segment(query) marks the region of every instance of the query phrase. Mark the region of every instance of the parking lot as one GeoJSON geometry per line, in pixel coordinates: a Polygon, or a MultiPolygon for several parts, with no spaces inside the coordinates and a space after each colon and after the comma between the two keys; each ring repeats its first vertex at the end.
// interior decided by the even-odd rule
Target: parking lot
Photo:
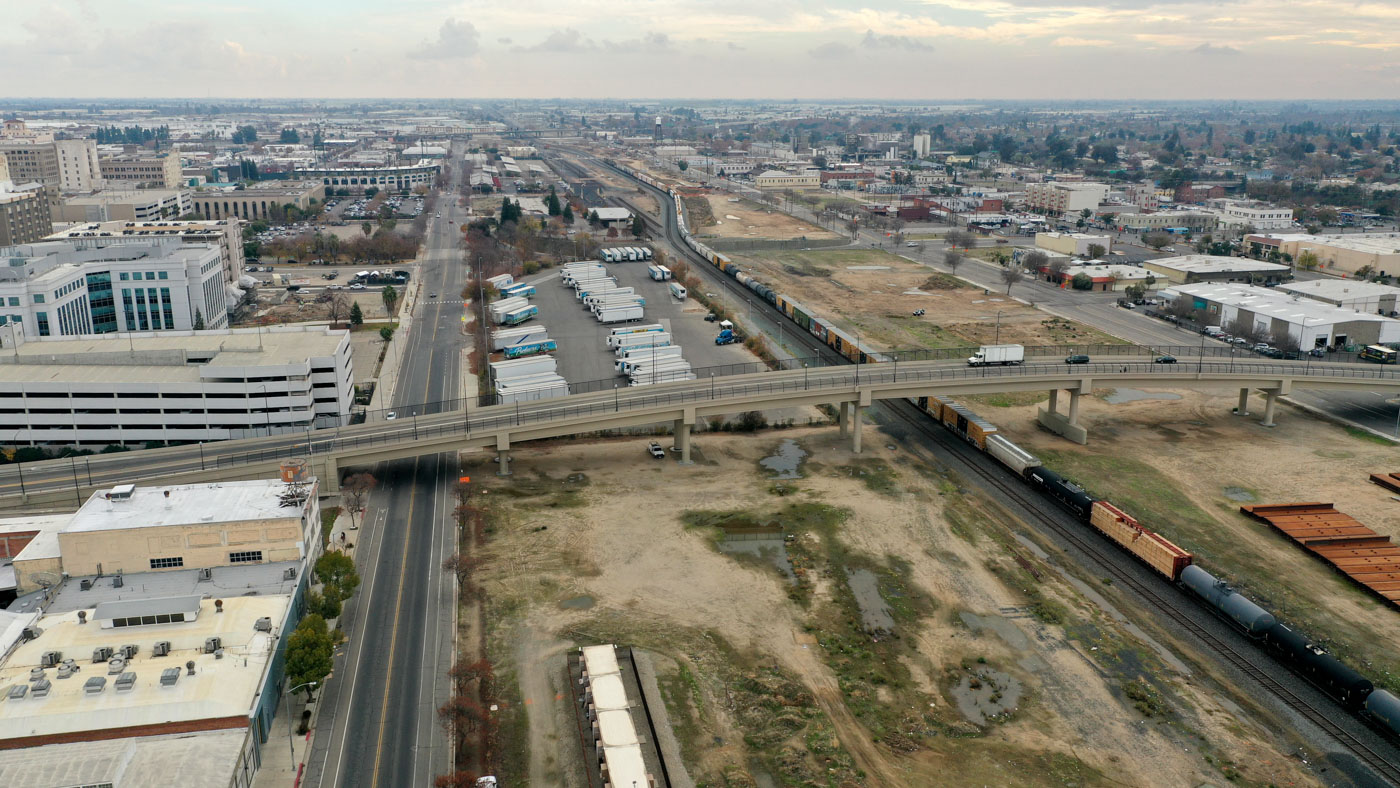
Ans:
{"type": "MultiPolygon", "coordinates": [[[[545,326],[550,338],[558,344],[557,353],[558,373],[572,384],[612,379],[625,388],[628,379],[616,373],[614,353],[606,347],[606,338],[613,327],[601,324],[576,298],[573,288],[561,286],[557,270],[523,279],[536,286],[537,294],[529,300],[539,308],[539,316],[531,323],[545,326]]],[[[696,371],[704,367],[753,362],[756,358],[740,344],[718,346],[713,342],[719,328],[704,320],[707,310],[692,300],[677,301],[670,296],[667,283],[652,281],[647,274],[647,263],[630,262],[605,265],[620,287],[633,287],[646,301],[642,323],[660,323],[672,334],[672,343],[682,346],[684,357],[696,371]]]]}

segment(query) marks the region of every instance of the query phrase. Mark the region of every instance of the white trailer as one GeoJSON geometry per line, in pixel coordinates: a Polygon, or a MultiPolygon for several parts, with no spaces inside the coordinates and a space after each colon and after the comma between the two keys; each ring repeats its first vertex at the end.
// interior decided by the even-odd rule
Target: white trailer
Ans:
{"type": "Polygon", "coordinates": [[[537,373],[498,381],[494,383],[494,388],[497,393],[513,388],[519,388],[552,382],[560,377],[555,373],[537,373]]]}
{"type": "Polygon", "coordinates": [[[639,374],[629,378],[629,386],[640,386],[679,381],[693,380],[697,379],[697,375],[691,370],[678,368],[669,370],[657,370],[649,374],[639,374]]]}
{"type": "Polygon", "coordinates": [[[495,316],[529,305],[529,300],[524,297],[514,297],[499,300],[488,304],[489,311],[495,316]]]}
{"type": "Polygon", "coordinates": [[[610,277],[604,279],[586,282],[579,284],[576,288],[576,298],[581,300],[591,295],[598,294],[618,289],[618,285],[615,279],[610,277]]]}
{"type": "Polygon", "coordinates": [[[603,312],[614,309],[635,307],[639,309],[644,308],[645,304],[644,299],[638,296],[624,296],[617,299],[608,299],[594,304],[589,307],[593,314],[601,320],[601,316],[603,312]]]}
{"type": "Polygon", "coordinates": [[[492,350],[502,350],[509,346],[537,342],[547,339],[547,333],[544,327],[536,326],[532,327],[515,327],[496,330],[491,333],[492,350]]]}
{"type": "Polygon", "coordinates": [[[591,291],[581,299],[586,306],[611,298],[632,297],[638,297],[632,287],[607,289],[599,291],[591,291]]]}
{"type": "Polygon", "coordinates": [[[644,316],[643,306],[638,305],[610,307],[596,313],[597,319],[603,324],[622,322],[640,321],[644,316]]]}
{"type": "Polygon", "coordinates": [[[671,281],[668,286],[670,294],[672,297],[678,300],[685,300],[687,297],[687,290],[684,286],[677,282],[671,281]]]}
{"type": "Polygon", "coordinates": [[[650,347],[660,347],[672,344],[672,338],[669,332],[642,332],[635,334],[629,334],[610,337],[609,347],[619,354],[627,349],[650,347]]]}
{"type": "Polygon", "coordinates": [[[641,248],[642,256],[642,260],[649,261],[653,259],[653,250],[649,248],[641,248]]]}
{"type": "Polygon", "coordinates": [[[643,348],[629,350],[620,355],[615,365],[619,373],[626,373],[631,365],[643,362],[648,362],[670,358],[682,358],[682,347],[675,345],[661,347],[643,348]]]}
{"type": "Polygon", "coordinates": [[[555,358],[551,356],[538,356],[529,358],[489,362],[493,380],[503,380],[531,374],[546,373],[557,373],[557,364],[555,358]]]}
{"type": "Polygon", "coordinates": [[[668,357],[650,361],[638,359],[626,363],[627,374],[634,377],[654,370],[660,371],[678,368],[691,369],[691,363],[682,357],[668,357]]]}
{"type": "Polygon", "coordinates": [[[588,284],[598,283],[606,281],[611,281],[615,283],[616,279],[605,271],[591,271],[589,272],[582,272],[571,276],[568,282],[568,286],[578,289],[588,284]]]}
{"type": "Polygon", "coordinates": [[[673,279],[673,272],[667,266],[656,264],[648,267],[648,272],[651,279],[655,281],[667,281],[673,279]]]}
{"type": "Polygon", "coordinates": [[[498,290],[503,287],[508,286],[515,282],[511,274],[501,274],[501,275],[490,277],[485,280],[486,284],[498,290]]]}
{"type": "Polygon", "coordinates": [[[562,378],[558,377],[556,381],[538,384],[530,387],[520,388],[512,388],[499,393],[501,404],[542,400],[557,397],[568,396],[568,383],[562,378]]]}
{"type": "Polygon", "coordinates": [[[660,332],[665,331],[665,327],[660,323],[631,326],[617,327],[610,330],[609,336],[616,336],[628,334],[650,332],[660,332]]]}

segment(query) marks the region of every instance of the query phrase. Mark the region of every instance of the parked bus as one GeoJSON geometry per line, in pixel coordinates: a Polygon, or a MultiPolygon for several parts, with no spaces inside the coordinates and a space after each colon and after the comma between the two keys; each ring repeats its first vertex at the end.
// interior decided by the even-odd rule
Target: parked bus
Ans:
{"type": "Polygon", "coordinates": [[[1380,345],[1374,345],[1363,348],[1359,355],[1360,359],[1365,360],[1372,361],[1383,364],[1392,364],[1397,363],[1397,356],[1400,356],[1400,351],[1380,345]]]}

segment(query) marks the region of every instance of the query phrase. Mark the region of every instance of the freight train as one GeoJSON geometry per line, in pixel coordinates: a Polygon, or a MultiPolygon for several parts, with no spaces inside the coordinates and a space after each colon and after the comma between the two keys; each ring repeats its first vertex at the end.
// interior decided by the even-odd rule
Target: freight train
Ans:
{"type": "MultiPolygon", "coordinates": [[[[1391,734],[1400,737],[1400,700],[1336,659],[1320,645],[1277,621],[1273,615],[1193,563],[1193,555],[1147,528],[1110,502],[1094,499],[1087,491],[1040,463],[1038,459],[999,434],[995,426],[958,403],[940,396],[919,397],[915,404],[929,416],[998,461],[1017,476],[1165,578],[1197,596],[1235,626],[1283,658],[1308,679],[1351,711],[1362,713],[1391,734]]],[[[793,299],[778,292],[726,256],[698,241],[688,232],[681,196],[673,189],[645,173],[618,165],[626,174],[671,196],[678,230],[687,245],[702,258],[781,311],[787,318],[853,363],[874,363],[886,360],[882,354],[856,341],[825,318],[819,317],[793,299]]]]}

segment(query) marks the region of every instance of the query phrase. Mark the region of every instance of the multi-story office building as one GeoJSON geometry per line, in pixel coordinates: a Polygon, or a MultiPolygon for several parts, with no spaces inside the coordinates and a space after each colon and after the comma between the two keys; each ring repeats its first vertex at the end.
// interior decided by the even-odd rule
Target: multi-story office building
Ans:
{"type": "Polygon", "coordinates": [[[176,189],[182,185],[182,166],[178,153],[168,153],[125,153],[100,159],[101,176],[112,185],[138,186],[147,185],[159,188],[176,189]]]}
{"type": "Polygon", "coordinates": [[[49,191],[40,184],[33,183],[17,187],[0,176],[0,247],[34,242],[40,240],[52,231],[51,211],[47,197],[49,191]]]}
{"type": "Polygon", "coordinates": [[[1109,188],[1106,184],[1084,182],[1048,182],[1026,184],[1026,203],[1030,208],[1052,214],[1078,213],[1086,209],[1093,211],[1108,198],[1109,188]]]}
{"type": "Polygon", "coordinates": [[[193,212],[193,204],[188,191],[161,189],[142,189],[126,191],[105,190],[87,195],[78,195],[65,198],[59,208],[55,221],[70,222],[99,222],[111,220],[146,221],[176,218],[193,212]]]}
{"type": "Polygon", "coordinates": [[[93,222],[74,226],[48,236],[44,240],[55,241],[62,240],[74,242],[79,248],[96,248],[133,244],[144,244],[161,239],[178,239],[186,244],[210,244],[219,247],[223,267],[226,291],[231,309],[243,294],[240,280],[244,273],[245,265],[241,224],[237,219],[220,220],[115,221],[93,222]]]}
{"type": "Polygon", "coordinates": [[[1246,202],[1230,200],[1210,200],[1208,206],[1217,211],[1219,227],[1223,228],[1252,231],[1261,231],[1287,229],[1293,227],[1294,221],[1292,209],[1261,202],[1246,202]]]}
{"type": "Polygon", "coordinates": [[[73,241],[46,242],[0,248],[0,324],[21,323],[26,337],[66,337],[127,331],[188,330],[202,323],[205,328],[214,329],[228,326],[228,311],[220,249],[208,244],[189,245],[170,238],[147,242],[88,249],[73,241]]]}
{"type": "Polygon", "coordinates": [[[281,326],[267,329],[150,332],[118,336],[25,340],[23,333],[0,325],[0,444],[97,446],[221,440],[347,424],[353,397],[349,333],[323,327],[281,326]]]}
{"type": "Polygon", "coordinates": [[[208,188],[197,191],[192,195],[194,212],[207,219],[218,220],[233,217],[251,220],[273,218],[278,209],[290,205],[301,210],[308,210],[314,201],[324,200],[326,187],[317,181],[273,181],[253,185],[247,188],[208,188]]]}
{"type": "Polygon", "coordinates": [[[417,165],[370,167],[325,167],[298,169],[293,173],[296,177],[319,180],[326,187],[346,188],[354,192],[362,192],[371,185],[381,190],[406,191],[418,186],[431,186],[442,168],[438,164],[417,164],[417,165]]]}
{"type": "Polygon", "coordinates": [[[0,155],[7,159],[12,179],[18,182],[36,181],[46,186],[56,195],[63,193],[72,194],[90,192],[103,187],[104,183],[99,164],[95,142],[90,139],[48,139],[34,138],[0,138],[0,155]]]}

